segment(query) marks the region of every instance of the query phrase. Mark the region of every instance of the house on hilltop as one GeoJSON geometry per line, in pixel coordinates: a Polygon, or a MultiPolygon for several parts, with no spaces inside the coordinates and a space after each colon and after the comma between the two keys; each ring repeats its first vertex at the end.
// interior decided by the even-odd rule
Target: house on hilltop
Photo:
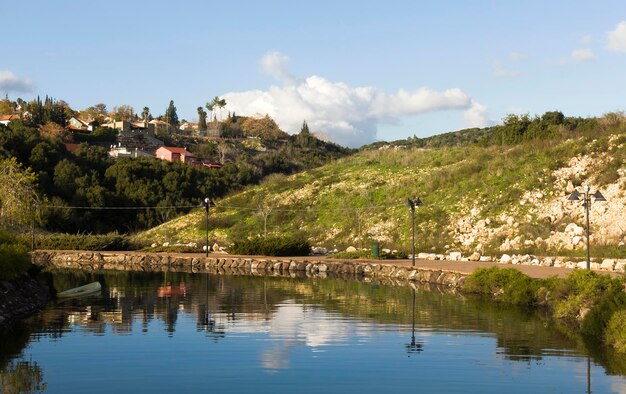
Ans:
{"type": "Polygon", "coordinates": [[[1,115],[0,118],[0,124],[3,124],[4,126],[8,126],[9,123],[14,120],[19,120],[21,119],[20,115],[12,114],[8,114],[10,115],[1,115]]]}
{"type": "Polygon", "coordinates": [[[68,128],[73,131],[88,132],[92,132],[95,128],[96,124],[95,120],[85,120],[75,117],[71,117],[68,122],[68,128]]]}
{"type": "Polygon", "coordinates": [[[175,162],[192,163],[195,161],[195,155],[189,152],[184,148],[162,146],[157,149],[155,154],[158,159],[175,162]]]}
{"type": "Polygon", "coordinates": [[[134,122],[123,120],[125,121],[112,121],[102,125],[106,127],[119,130],[123,133],[137,133],[135,132],[144,133],[150,135],[155,135],[155,126],[151,123],[147,123],[143,121],[132,121],[134,122]]]}

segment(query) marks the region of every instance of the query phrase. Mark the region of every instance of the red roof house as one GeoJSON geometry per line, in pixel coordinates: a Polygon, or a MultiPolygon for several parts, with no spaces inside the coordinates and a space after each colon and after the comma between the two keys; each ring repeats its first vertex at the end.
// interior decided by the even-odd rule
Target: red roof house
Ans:
{"type": "Polygon", "coordinates": [[[195,160],[195,156],[184,148],[161,146],[156,150],[155,155],[158,159],[170,161],[179,161],[185,163],[191,163],[195,160]]]}

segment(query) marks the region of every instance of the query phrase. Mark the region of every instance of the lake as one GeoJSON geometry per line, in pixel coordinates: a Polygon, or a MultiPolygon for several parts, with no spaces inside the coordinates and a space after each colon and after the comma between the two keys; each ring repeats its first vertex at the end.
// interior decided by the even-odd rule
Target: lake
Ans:
{"type": "Polygon", "coordinates": [[[348,393],[443,392],[518,393],[539,392],[585,393],[626,392],[626,359],[604,349],[587,345],[539,313],[463,296],[432,286],[414,288],[334,279],[296,279],[273,277],[217,276],[208,274],[62,271],[44,274],[43,280],[60,291],[97,280],[103,285],[100,294],[55,302],[0,337],[0,392],[93,393],[134,392],[348,393]]]}

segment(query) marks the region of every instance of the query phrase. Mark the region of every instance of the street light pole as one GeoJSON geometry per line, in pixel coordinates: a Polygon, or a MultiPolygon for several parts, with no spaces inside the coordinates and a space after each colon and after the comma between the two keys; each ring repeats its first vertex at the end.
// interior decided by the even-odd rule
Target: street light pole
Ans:
{"type": "Polygon", "coordinates": [[[419,206],[423,205],[422,201],[417,197],[412,200],[409,197],[406,201],[406,205],[411,208],[412,216],[412,266],[415,266],[415,210],[417,206],[419,206]]]}
{"type": "Polygon", "coordinates": [[[601,201],[599,202],[607,201],[605,197],[598,191],[595,193],[591,194],[589,185],[584,185],[582,194],[576,188],[568,198],[568,201],[581,201],[585,208],[586,218],[586,246],[587,252],[586,269],[590,271],[590,206],[592,202],[592,196],[594,201],[601,201]]]}

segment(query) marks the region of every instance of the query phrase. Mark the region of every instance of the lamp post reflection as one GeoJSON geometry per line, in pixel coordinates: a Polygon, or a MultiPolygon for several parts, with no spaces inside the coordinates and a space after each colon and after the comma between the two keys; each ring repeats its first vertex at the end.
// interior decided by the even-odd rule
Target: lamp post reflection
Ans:
{"type": "Polygon", "coordinates": [[[409,358],[413,354],[419,353],[423,351],[423,343],[416,341],[415,334],[415,311],[416,297],[416,293],[415,289],[412,289],[412,329],[411,342],[405,345],[406,351],[409,358]]]}
{"type": "Polygon", "coordinates": [[[211,332],[214,331],[215,322],[210,313],[209,304],[209,273],[207,273],[206,276],[206,301],[204,322],[204,327],[207,332],[211,332]]]}

